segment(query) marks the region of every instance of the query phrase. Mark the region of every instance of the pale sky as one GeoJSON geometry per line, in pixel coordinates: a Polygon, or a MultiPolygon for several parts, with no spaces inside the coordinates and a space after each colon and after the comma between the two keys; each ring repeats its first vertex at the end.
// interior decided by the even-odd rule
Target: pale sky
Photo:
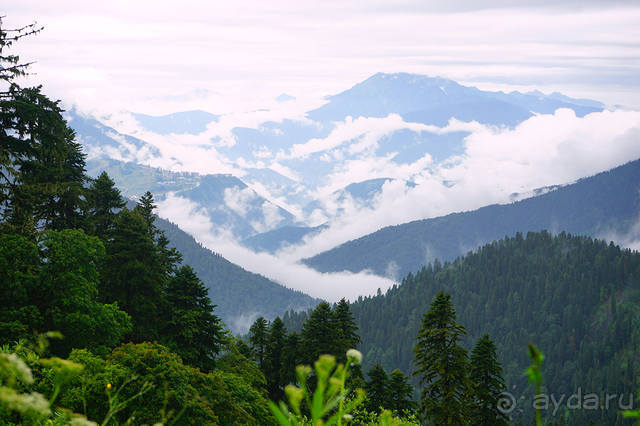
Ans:
{"type": "Polygon", "coordinates": [[[285,92],[297,97],[300,109],[319,104],[323,96],[341,91],[377,72],[411,72],[444,77],[490,89],[539,89],[545,92],[557,90],[569,95],[596,98],[610,105],[619,104],[640,109],[640,4],[636,1],[455,1],[303,1],[137,1],[19,0],[5,3],[2,12],[6,29],[36,21],[46,28],[41,34],[19,43],[14,51],[27,60],[35,60],[33,83],[44,83],[46,94],[82,108],[106,113],[121,110],[158,114],[198,108],[217,113],[268,107],[275,96],[285,92]]]}

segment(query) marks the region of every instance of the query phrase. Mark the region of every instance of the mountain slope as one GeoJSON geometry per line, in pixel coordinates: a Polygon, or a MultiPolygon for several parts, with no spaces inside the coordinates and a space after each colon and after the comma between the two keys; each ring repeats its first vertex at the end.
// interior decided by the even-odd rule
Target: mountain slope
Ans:
{"type": "MultiPolygon", "coordinates": [[[[635,379],[639,370],[637,325],[640,320],[640,254],[604,242],[562,233],[554,238],[547,232],[522,234],[486,245],[477,251],[444,266],[437,262],[406,278],[383,295],[361,298],[350,306],[359,326],[365,371],[378,361],[387,369],[399,368],[407,374],[413,371],[413,349],[423,313],[427,312],[437,292],[443,290],[451,294],[459,323],[466,327],[469,334],[462,343],[468,350],[486,332],[496,344],[508,390],[518,405],[512,413],[516,424],[530,424],[533,395],[523,371],[530,363],[526,350],[528,342],[534,342],[544,353],[545,392],[558,398],[580,392],[583,396],[591,392],[624,395],[625,401],[635,396],[637,389],[635,379]]],[[[615,421],[620,412],[616,403],[607,410],[568,410],[566,405],[561,404],[554,420],[566,419],[569,425],[602,424],[627,424],[615,421]]],[[[288,329],[296,329],[306,314],[285,315],[288,329]]],[[[543,412],[550,417],[545,424],[550,424],[553,409],[543,412]]]]}
{"type": "Polygon", "coordinates": [[[264,252],[275,253],[280,249],[288,245],[294,245],[300,243],[304,237],[313,235],[321,231],[327,227],[326,225],[321,225],[314,227],[287,226],[263,233],[255,235],[242,241],[242,245],[256,252],[264,252]]]}
{"type": "Polygon", "coordinates": [[[318,300],[298,291],[291,290],[260,275],[249,272],[225,259],[221,256],[203,247],[192,237],[167,220],[156,218],[156,224],[159,229],[163,230],[171,242],[171,246],[176,248],[183,256],[183,263],[190,265],[209,290],[209,296],[216,306],[216,314],[220,316],[229,328],[236,333],[246,333],[253,320],[259,316],[263,316],[268,319],[272,319],[291,309],[298,310],[306,309],[317,304],[318,300]]]}
{"type": "Polygon", "coordinates": [[[627,164],[554,190],[545,194],[506,205],[493,205],[469,212],[451,214],[446,216],[387,227],[366,236],[343,244],[304,261],[308,265],[322,272],[330,272],[346,270],[356,272],[368,269],[383,276],[391,263],[401,277],[413,272],[434,259],[451,260],[490,241],[515,233],[548,229],[554,232],[565,231],[573,233],[593,236],[627,232],[640,215],[640,159],[627,164]]]}
{"type": "Polygon", "coordinates": [[[97,177],[103,170],[108,173],[125,196],[135,198],[150,190],[158,201],[164,200],[169,193],[191,200],[204,210],[217,229],[229,230],[239,237],[244,238],[283,226],[292,225],[295,220],[292,214],[262,197],[238,178],[227,174],[202,175],[195,173],[175,172],[133,163],[115,160],[101,156],[87,161],[87,171],[90,176],[97,177]]]}
{"type": "Polygon", "coordinates": [[[145,129],[160,134],[192,134],[196,135],[206,130],[208,124],[218,120],[219,116],[200,110],[194,110],[192,111],[184,111],[161,116],[153,116],[144,114],[134,113],[132,115],[140,124],[145,129]]]}

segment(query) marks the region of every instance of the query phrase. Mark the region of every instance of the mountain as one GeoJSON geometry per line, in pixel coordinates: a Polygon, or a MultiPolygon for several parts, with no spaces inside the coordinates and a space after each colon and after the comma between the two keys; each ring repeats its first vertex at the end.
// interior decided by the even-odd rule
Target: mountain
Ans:
{"type": "MultiPolygon", "coordinates": [[[[319,226],[308,227],[302,226],[286,226],[252,236],[242,241],[242,244],[256,252],[265,252],[274,253],[285,246],[300,244],[305,237],[313,235],[320,232],[328,227],[327,223],[319,226]]],[[[364,207],[372,207],[376,196],[381,193],[383,185],[388,182],[397,180],[390,178],[378,178],[350,184],[344,188],[333,193],[332,199],[337,203],[342,204],[350,200],[364,207]]],[[[310,215],[316,210],[325,211],[324,205],[318,201],[314,201],[304,206],[303,210],[306,215],[310,215]]],[[[410,187],[416,186],[411,182],[403,182],[410,187]]],[[[339,209],[337,213],[342,213],[344,209],[339,209]]]]}
{"type": "Polygon", "coordinates": [[[289,289],[262,276],[245,270],[199,244],[193,237],[183,231],[174,224],[161,218],[156,218],[156,226],[163,231],[171,242],[171,246],[176,248],[183,256],[183,263],[191,266],[209,290],[209,297],[217,306],[215,311],[232,331],[236,333],[246,333],[250,325],[257,317],[262,316],[270,320],[291,309],[296,310],[304,310],[316,305],[319,301],[301,292],[289,289]]]}
{"type": "Polygon", "coordinates": [[[218,175],[203,175],[197,187],[176,193],[177,195],[187,198],[199,204],[206,212],[212,223],[217,227],[232,231],[234,235],[244,238],[282,226],[294,224],[294,217],[291,213],[263,198],[239,179],[231,175],[218,175]]]}
{"type": "Polygon", "coordinates": [[[393,113],[401,114],[406,120],[428,124],[444,125],[452,116],[464,121],[473,120],[487,124],[498,124],[514,125],[537,113],[551,113],[559,108],[569,108],[574,110],[578,116],[582,116],[588,113],[602,110],[603,104],[593,101],[577,100],[555,93],[549,96],[536,92],[525,93],[515,92],[508,93],[483,91],[473,87],[463,86],[452,80],[443,78],[405,73],[386,74],[378,73],[348,90],[329,97],[328,103],[308,113],[309,117],[316,121],[339,121],[348,116],[357,117],[383,117],[393,113]]]}
{"type": "Polygon", "coordinates": [[[174,172],[142,165],[110,159],[103,156],[87,160],[87,173],[96,178],[103,170],[109,174],[125,196],[135,198],[150,190],[158,201],[164,200],[170,193],[187,199],[197,204],[200,209],[206,212],[215,228],[231,232],[242,239],[279,227],[293,224],[296,220],[292,214],[260,196],[242,181],[234,176],[225,174],[207,175],[183,172],[174,172]]]}
{"type": "Polygon", "coordinates": [[[556,232],[564,231],[572,233],[593,236],[603,236],[626,233],[638,219],[640,212],[640,159],[616,168],[556,189],[538,196],[505,205],[492,205],[470,212],[456,213],[441,217],[416,221],[384,228],[376,232],[346,243],[308,259],[304,263],[322,272],[347,271],[357,272],[367,269],[379,275],[390,269],[397,271],[399,277],[418,270],[433,259],[451,260],[486,243],[517,232],[537,231],[547,229],[556,232]]]}
{"type": "Polygon", "coordinates": [[[219,116],[202,110],[193,110],[180,112],[159,116],[154,116],[137,113],[132,113],[133,116],[144,129],[163,135],[172,134],[199,134],[206,130],[208,124],[219,120],[219,116]]]}
{"type": "MultiPolygon", "coordinates": [[[[413,371],[413,350],[423,314],[427,313],[437,292],[442,290],[451,294],[459,323],[469,331],[462,344],[470,350],[483,334],[488,333],[497,346],[507,388],[517,405],[511,414],[515,424],[530,424],[533,390],[524,373],[530,362],[526,350],[528,342],[534,342],[545,354],[542,372],[545,378],[545,393],[559,398],[581,393],[576,399],[591,393],[624,395],[624,401],[633,401],[637,391],[638,351],[637,325],[640,320],[640,252],[621,249],[605,242],[562,233],[554,237],[548,232],[532,233],[489,243],[476,251],[444,265],[437,261],[404,279],[401,284],[377,296],[360,298],[350,306],[359,328],[365,371],[379,361],[388,371],[398,367],[407,375],[413,371]]],[[[546,424],[562,419],[562,424],[576,425],[597,424],[627,424],[615,421],[620,412],[616,403],[602,410],[568,410],[566,405],[560,404],[559,411],[545,410],[546,424]]],[[[284,318],[289,330],[297,330],[307,314],[287,314],[284,318]]]]}
{"type": "MultiPolygon", "coordinates": [[[[557,108],[569,108],[578,116],[602,110],[602,103],[586,99],[574,99],[559,93],[545,94],[538,92],[493,92],[463,85],[445,78],[403,73],[390,74],[378,73],[346,90],[327,98],[327,103],[307,113],[304,119],[286,119],[257,123],[252,127],[238,126],[224,129],[223,133],[203,135],[198,147],[209,147],[211,155],[238,170],[235,183],[221,189],[218,200],[233,196],[239,203],[208,205],[205,210],[218,228],[233,231],[240,240],[281,227],[314,225],[334,220],[354,199],[366,206],[389,176],[411,182],[427,169],[436,168],[466,151],[465,139],[473,130],[440,131],[419,124],[446,126],[452,118],[501,127],[512,127],[537,114],[553,113],[557,108]],[[357,164],[385,164],[382,168],[349,181],[348,170],[357,164]],[[325,186],[331,182],[340,182],[346,191],[328,203],[324,194],[335,196],[325,186]],[[249,197],[251,201],[247,212],[244,205],[249,197]],[[369,178],[369,190],[361,180],[369,178]]],[[[112,159],[142,164],[179,164],[188,168],[192,157],[162,151],[168,144],[184,143],[185,153],[193,146],[193,137],[183,138],[171,136],[163,141],[159,135],[150,143],[122,133],[72,109],[67,115],[90,159],[112,159]]],[[[159,116],[132,114],[142,128],[162,135],[179,134],[198,135],[221,117],[204,111],[194,110],[159,116]]],[[[199,189],[191,188],[190,195],[197,203],[215,196],[203,193],[206,187],[216,190],[222,183],[209,180],[199,189]]],[[[136,180],[161,191],[169,186],[165,178],[153,173],[160,182],[141,177],[136,180]]],[[[270,247],[280,246],[276,241],[270,247]]]]}
{"type": "Polygon", "coordinates": [[[86,163],[86,168],[88,176],[97,177],[103,170],[107,172],[117,185],[123,195],[128,198],[138,198],[147,191],[152,192],[156,198],[161,199],[169,192],[177,192],[193,188],[199,185],[201,178],[200,174],[185,172],[174,172],[130,162],[125,162],[102,156],[88,159],[86,163]]]}
{"type": "Polygon", "coordinates": [[[327,228],[327,224],[314,227],[287,226],[253,236],[242,241],[242,245],[256,252],[263,252],[274,253],[286,246],[300,243],[304,237],[311,236],[327,228]]]}
{"type": "Polygon", "coordinates": [[[93,117],[82,115],[74,107],[65,113],[65,118],[71,128],[73,128],[76,134],[76,139],[83,147],[83,149],[89,158],[105,157],[123,161],[144,162],[150,158],[159,156],[160,152],[157,148],[140,139],[120,133],[114,129],[105,125],[93,117]]]}

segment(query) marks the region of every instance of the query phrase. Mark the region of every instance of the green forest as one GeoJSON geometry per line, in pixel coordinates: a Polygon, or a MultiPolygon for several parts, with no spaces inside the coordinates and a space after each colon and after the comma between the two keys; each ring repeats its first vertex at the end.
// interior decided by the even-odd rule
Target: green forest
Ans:
{"type": "MultiPolygon", "coordinates": [[[[640,415],[636,408],[640,287],[640,254],[588,237],[534,231],[498,240],[450,263],[432,262],[383,294],[333,304],[323,301],[307,312],[286,312],[271,321],[258,317],[246,336],[233,336],[215,309],[222,292],[210,292],[200,277],[212,275],[222,282],[232,276],[227,265],[187,265],[177,247],[196,247],[192,242],[174,242],[183,235],[156,217],[153,193],[147,192],[130,206],[107,173],[91,179],[86,172],[86,157],[64,117],[60,102],[48,98],[43,87],[23,87],[16,82],[29,71],[28,64],[6,51],[24,37],[36,36],[41,29],[35,25],[14,29],[3,29],[0,23],[0,78],[7,88],[0,91],[0,425],[238,424],[259,425],[379,425],[628,424],[640,415]],[[559,407],[533,407],[530,401],[543,395],[571,395],[581,388],[583,394],[616,394],[610,406],[574,410],[567,403],[559,407]]],[[[191,258],[211,256],[196,249],[191,258]]],[[[237,291],[228,297],[242,299],[237,291]]]]}

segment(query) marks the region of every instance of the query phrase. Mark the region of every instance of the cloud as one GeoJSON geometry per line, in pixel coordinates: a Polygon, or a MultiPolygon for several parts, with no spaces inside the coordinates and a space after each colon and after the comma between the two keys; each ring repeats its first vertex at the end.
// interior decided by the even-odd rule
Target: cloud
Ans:
{"type": "Polygon", "coordinates": [[[241,188],[237,186],[225,188],[223,197],[225,205],[230,209],[244,218],[247,214],[252,206],[251,204],[256,198],[256,194],[250,187],[241,188]]]}
{"type": "Polygon", "coordinates": [[[443,76],[459,80],[512,85],[533,85],[553,90],[561,86],[572,95],[591,96],[597,91],[611,104],[640,105],[640,92],[638,56],[640,36],[636,30],[640,12],[637,1],[521,1],[493,0],[489,2],[383,1],[356,1],[296,2],[292,0],[221,2],[191,1],[188,5],[162,1],[113,1],[96,6],[95,2],[60,0],[53,6],[39,0],[9,1],[4,9],[6,24],[11,28],[37,19],[47,27],[42,34],[18,44],[24,59],[39,61],[34,67],[36,82],[45,82],[45,88],[64,101],[109,111],[126,109],[153,114],[174,112],[187,105],[218,113],[247,110],[249,105],[264,105],[283,92],[294,94],[296,101],[278,103],[286,108],[302,99],[320,100],[324,95],[344,89],[379,71],[404,71],[443,76]],[[199,90],[210,90],[205,98],[188,96],[199,90]]]}
{"type": "Polygon", "coordinates": [[[294,261],[266,254],[257,254],[230,240],[225,232],[214,231],[214,227],[201,207],[193,201],[171,194],[166,199],[158,203],[158,212],[159,216],[170,220],[192,235],[204,246],[219,253],[227,259],[250,271],[261,274],[287,287],[302,291],[312,296],[334,302],[343,297],[354,301],[359,295],[371,295],[376,293],[378,289],[384,291],[393,285],[394,281],[364,272],[356,274],[347,272],[339,273],[320,273],[294,261]]]}
{"type": "Polygon", "coordinates": [[[293,259],[308,257],[352,239],[371,233],[382,227],[420,219],[440,216],[453,212],[472,210],[489,204],[510,202],[512,193],[523,193],[536,188],[570,182],[617,166],[640,157],[640,112],[617,110],[589,114],[582,118],[576,117],[572,110],[561,109],[552,114],[534,116],[512,129],[481,126],[464,139],[466,149],[464,154],[425,168],[409,166],[405,171],[384,158],[371,158],[349,162],[334,175],[328,176],[328,182],[349,178],[349,170],[353,170],[352,178],[382,169],[392,175],[402,176],[416,183],[414,188],[401,181],[388,181],[370,208],[349,201],[336,205],[336,199],[329,195],[325,198],[328,211],[341,212],[324,231],[306,239],[301,246],[284,248],[278,255],[293,259]]]}
{"type": "Polygon", "coordinates": [[[303,143],[293,145],[288,153],[278,153],[278,159],[306,158],[312,154],[331,151],[344,145],[350,144],[346,151],[350,154],[358,154],[375,148],[382,137],[399,130],[406,129],[416,132],[428,132],[436,134],[444,134],[454,132],[477,130],[481,125],[473,122],[467,123],[452,119],[450,123],[444,127],[409,122],[405,122],[399,114],[390,114],[385,118],[365,117],[359,117],[355,119],[348,117],[342,122],[338,122],[335,127],[326,138],[315,138],[303,143]]]}

